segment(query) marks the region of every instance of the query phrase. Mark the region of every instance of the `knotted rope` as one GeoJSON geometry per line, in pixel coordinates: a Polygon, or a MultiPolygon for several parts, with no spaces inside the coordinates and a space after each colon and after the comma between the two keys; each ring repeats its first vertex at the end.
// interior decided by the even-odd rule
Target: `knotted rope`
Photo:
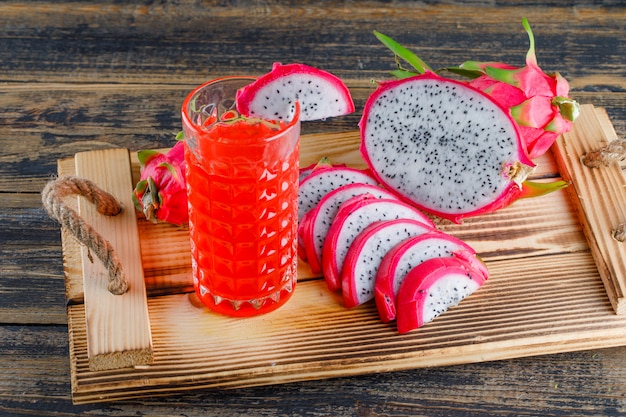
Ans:
{"type": "MultiPolygon", "coordinates": [[[[581,160],[584,165],[590,168],[597,168],[609,166],[611,163],[623,161],[626,157],[626,139],[615,139],[599,150],[589,152],[582,156],[581,160]]],[[[626,241],[626,223],[622,223],[615,228],[612,232],[612,237],[616,240],[622,242],[626,241]]]]}
{"type": "Polygon", "coordinates": [[[119,260],[111,243],[105,239],[91,226],[85,222],[75,210],[63,202],[64,198],[71,195],[81,195],[96,206],[98,213],[108,216],[114,216],[122,212],[122,206],[112,195],[104,191],[91,181],[73,176],[62,176],[47,183],[42,192],[42,202],[50,217],[54,218],[74,236],[78,241],[87,246],[89,250],[93,251],[102,262],[109,272],[108,290],[113,294],[118,295],[125,293],[128,289],[128,283],[123,266],[119,260]]]}

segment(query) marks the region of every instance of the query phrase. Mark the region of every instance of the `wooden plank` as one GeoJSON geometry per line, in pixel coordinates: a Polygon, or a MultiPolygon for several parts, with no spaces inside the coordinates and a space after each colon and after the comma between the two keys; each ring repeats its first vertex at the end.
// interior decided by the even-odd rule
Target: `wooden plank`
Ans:
{"type": "Polygon", "coordinates": [[[626,219],[626,181],[619,164],[615,163],[608,167],[594,169],[586,167],[581,161],[581,157],[588,152],[597,150],[618,137],[608,122],[608,118],[593,111],[592,105],[585,105],[580,117],[576,122],[576,128],[559,138],[554,149],[555,158],[565,179],[572,182],[572,187],[569,187],[570,194],[601,276],[612,304],[617,314],[626,314],[626,245],[612,238],[612,230],[626,219]]]}
{"type": "Polygon", "coordinates": [[[107,291],[109,273],[101,262],[94,262],[88,248],[82,247],[82,269],[87,332],[89,365],[91,370],[99,371],[145,365],[152,362],[152,341],[139,239],[135,212],[131,198],[132,188],[129,153],[123,148],[77,154],[75,158],[77,175],[95,182],[104,190],[114,195],[123,206],[123,212],[116,216],[109,217],[98,214],[94,205],[82,198],[78,198],[78,211],[81,217],[111,243],[126,271],[129,288],[125,294],[115,295],[107,291]]]}
{"type": "Polygon", "coordinates": [[[380,372],[502,359],[626,344],[626,316],[614,315],[590,252],[537,258],[521,267],[519,260],[490,262],[491,279],[479,292],[418,331],[398,336],[393,323],[381,323],[372,302],[350,310],[343,308],[340,298],[327,290],[322,280],[309,281],[299,285],[291,301],[275,313],[250,319],[228,319],[210,312],[200,304],[194,295],[183,294],[152,298],[149,303],[153,325],[155,360],[150,366],[113,373],[88,372],[84,350],[84,308],[74,305],[68,314],[74,326],[72,360],[78,370],[73,388],[75,402],[79,403],[157,395],[198,388],[234,388],[380,372]]]}
{"type": "Polygon", "coordinates": [[[359,78],[363,85],[393,69],[393,57],[387,55],[370,32],[375,29],[394,36],[436,68],[460,63],[477,54],[477,43],[491,38],[500,44],[497,57],[518,60],[527,49],[527,40],[520,29],[518,15],[522,13],[530,20],[543,45],[561,45],[552,54],[542,57],[544,65],[568,68],[567,78],[578,79],[570,74],[577,74],[584,83],[590,74],[571,62],[601,63],[592,73],[607,77],[596,85],[623,85],[624,71],[617,59],[605,59],[621,52],[618,41],[624,33],[622,13],[610,13],[611,7],[572,6],[571,1],[550,7],[529,7],[518,1],[516,6],[502,6],[500,2],[482,2],[479,8],[460,1],[438,4],[409,2],[395,4],[391,15],[381,11],[380,5],[369,4],[358,7],[309,1],[286,5],[278,3],[249,3],[244,6],[228,3],[211,2],[200,8],[194,5],[176,5],[176,14],[161,4],[135,5],[101,5],[83,1],[71,4],[55,3],[53,7],[45,2],[16,7],[14,2],[0,2],[0,15],[6,22],[10,39],[18,39],[29,47],[0,50],[0,62],[11,62],[2,80],[22,85],[35,79],[40,82],[70,81],[77,84],[94,83],[144,83],[148,76],[152,83],[196,85],[201,76],[209,77],[246,72],[260,74],[269,70],[272,62],[288,57],[295,62],[303,61],[333,71],[344,80],[359,78]],[[246,29],[258,35],[241,43],[235,42],[221,28],[247,18],[246,29]],[[329,26],[340,34],[346,19],[350,21],[350,47],[329,32],[329,26]],[[285,45],[284,33],[298,31],[307,44],[285,45]],[[205,62],[207,50],[213,51],[210,64],[200,75],[191,63],[205,62]],[[118,46],[138,33],[149,34],[122,50],[118,46]],[[80,36],[80,47],[66,44],[66,38],[80,36]],[[49,51],[64,51],[67,55],[60,59],[50,57],[49,51]],[[410,30],[416,23],[429,28],[428,32],[410,30]],[[181,21],[187,22],[182,34],[174,28],[181,21]],[[76,23],[84,21],[98,23],[85,28],[76,23]],[[582,17],[588,26],[571,25],[582,17]],[[250,46],[263,53],[250,54],[250,46]],[[68,63],[73,55],[81,58],[68,63]],[[125,55],[128,51],[133,53],[132,59],[125,55]],[[182,60],[181,50],[188,51],[182,60]],[[573,39],[578,42],[562,42],[573,39]]]}

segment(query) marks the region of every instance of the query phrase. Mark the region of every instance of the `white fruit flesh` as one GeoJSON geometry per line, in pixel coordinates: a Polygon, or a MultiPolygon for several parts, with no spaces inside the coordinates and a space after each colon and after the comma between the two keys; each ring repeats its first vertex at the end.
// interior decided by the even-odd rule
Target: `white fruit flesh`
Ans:
{"type": "Polygon", "coordinates": [[[361,123],[361,152],[372,170],[382,183],[423,208],[436,214],[445,213],[451,216],[482,210],[503,196],[512,185],[509,168],[521,162],[533,164],[522,156],[518,130],[509,115],[496,103],[484,94],[458,82],[432,75],[383,84],[369,99],[361,123]]]}
{"type": "Polygon", "coordinates": [[[319,204],[313,211],[310,219],[312,231],[311,236],[314,241],[310,242],[312,251],[308,251],[309,257],[314,254],[321,263],[322,249],[332,222],[334,219],[341,204],[351,198],[361,194],[368,193],[377,198],[385,198],[392,199],[396,197],[393,194],[379,187],[368,184],[348,184],[330,192],[320,200],[319,204]]]}
{"type": "Polygon", "coordinates": [[[452,307],[458,305],[461,301],[480,287],[478,282],[469,278],[466,274],[456,273],[450,273],[440,278],[427,290],[428,292],[423,308],[423,323],[428,323],[452,307]]]}
{"type": "Polygon", "coordinates": [[[364,303],[374,298],[374,287],[378,269],[382,260],[389,250],[402,241],[411,237],[421,235],[433,231],[431,227],[419,222],[401,219],[394,221],[386,221],[371,226],[371,234],[367,229],[357,236],[346,256],[346,262],[342,272],[342,287],[345,304],[350,307],[364,303]]]}
{"type": "Polygon", "coordinates": [[[355,183],[362,183],[374,185],[378,182],[366,172],[352,168],[343,167],[319,169],[306,177],[300,184],[298,192],[298,220],[301,220],[305,213],[315,208],[326,194],[344,185],[355,183]]]}

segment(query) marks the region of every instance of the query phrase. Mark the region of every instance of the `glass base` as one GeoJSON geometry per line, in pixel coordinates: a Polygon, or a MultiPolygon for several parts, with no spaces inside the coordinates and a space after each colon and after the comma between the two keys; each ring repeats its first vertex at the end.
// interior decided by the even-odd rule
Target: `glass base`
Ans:
{"type": "Polygon", "coordinates": [[[287,302],[292,295],[296,284],[296,278],[294,277],[286,281],[281,289],[273,293],[259,298],[243,300],[237,299],[230,299],[217,295],[211,293],[210,290],[201,284],[195,285],[196,293],[205,306],[216,312],[226,315],[236,317],[248,317],[267,313],[276,310],[287,302]]]}

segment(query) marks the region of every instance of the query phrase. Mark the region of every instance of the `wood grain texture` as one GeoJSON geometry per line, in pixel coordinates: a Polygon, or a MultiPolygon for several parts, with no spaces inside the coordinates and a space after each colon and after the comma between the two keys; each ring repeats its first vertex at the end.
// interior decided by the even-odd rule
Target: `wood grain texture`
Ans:
{"type": "MultiPolygon", "coordinates": [[[[123,279],[127,281],[128,289],[124,294],[114,295],[108,290],[109,272],[102,262],[95,262],[89,248],[82,246],[81,251],[81,263],[88,347],[89,368],[94,371],[102,371],[151,364],[153,355],[151,327],[148,313],[139,235],[136,220],[136,216],[130,192],[133,188],[130,159],[128,152],[122,149],[78,153],[75,158],[75,171],[77,176],[93,181],[103,190],[113,195],[122,207],[122,212],[115,216],[104,216],[98,213],[94,206],[84,198],[78,196],[78,212],[82,219],[96,231],[106,241],[111,245],[124,271],[123,279]]],[[[74,252],[68,260],[75,260],[74,252]]],[[[66,260],[69,269],[73,268],[66,260]]]]}
{"type": "Polygon", "coordinates": [[[150,299],[150,313],[154,326],[155,360],[151,366],[125,371],[102,373],[89,372],[84,353],[84,313],[81,306],[72,307],[69,313],[73,337],[71,341],[74,399],[78,403],[151,395],[164,395],[195,388],[231,388],[325,378],[485,361],[626,344],[626,317],[614,315],[591,255],[570,254],[544,258],[533,267],[519,271],[519,261],[490,262],[491,280],[481,291],[418,332],[402,336],[397,335],[393,324],[381,324],[372,303],[346,311],[337,296],[328,292],[323,281],[309,281],[300,285],[290,302],[278,313],[247,320],[230,320],[207,311],[193,295],[185,294],[150,299]],[[561,270],[573,271],[564,276],[561,270]],[[546,275],[545,270],[557,271],[546,275]]]}
{"type": "MultiPolygon", "coordinates": [[[[0,303],[0,415],[45,416],[229,416],[369,416],[612,416],[626,413],[626,348],[619,347],[441,367],[434,367],[230,390],[206,389],[181,392],[174,396],[81,405],[72,405],[63,255],[59,225],[47,217],[40,203],[40,190],[57,171],[57,159],[70,158],[77,152],[113,148],[143,149],[171,147],[180,128],[180,102],[188,90],[211,77],[232,74],[259,74],[267,71],[275,61],[300,61],[331,70],[347,80],[358,110],[351,116],[303,125],[305,134],[355,131],[365,100],[374,87],[371,81],[385,77],[394,64],[391,55],[370,33],[376,28],[407,44],[434,66],[456,64],[472,57],[521,64],[529,42],[518,22],[527,15],[536,34],[538,62],[548,70],[560,70],[567,78],[577,101],[605,109],[619,137],[626,134],[626,46],[624,39],[626,11],[621,0],[531,1],[514,0],[388,1],[245,1],[231,0],[121,2],[116,0],[81,1],[9,0],[0,4],[0,303]]],[[[498,231],[514,226],[518,233],[516,245],[539,241],[546,254],[562,246],[574,251],[586,242],[581,230],[569,233],[564,222],[558,240],[546,240],[548,228],[524,241],[522,228],[509,213],[498,218],[498,231]]],[[[505,259],[508,236],[489,233],[484,240],[505,259]]],[[[510,207],[519,215],[524,205],[510,207]]],[[[153,289],[155,296],[172,291],[153,289]]]]}
{"type": "Polygon", "coordinates": [[[0,370],[0,411],[5,415],[93,415],[123,417],[136,414],[138,410],[154,416],[180,416],[295,416],[433,416],[448,417],[455,414],[474,416],[488,415],[509,417],[546,415],[551,416],[591,415],[606,416],[620,415],[625,409],[620,395],[626,372],[623,362],[623,351],[619,348],[598,349],[517,359],[373,374],[314,381],[228,390],[201,389],[182,392],[170,397],[78,405],[69,405],[70,376],[67,349],[68,340],[66,328],[47,326],[0,326],[0,358],[4,365],[0,370]],[[595,392],[594,396],[580,396],[587,390],[595,392]],[[402,380],[417,380],[412,384],[404,384],[402,380]]]}
{"type": "Polygon", "coordinates": [[[558,138],[555,148],[555,157],[565,178],[572,183],[569,193],[574,204],[574,209],[579,218],[612,304],[617,314],[626,314],[626,246],[612,237],[612,231],[626,219],[626,180],[619,164],[615,162],[606,168],[592,169],[585,166],[582,161],[582,157],[589,152],[599,150],[617,138],[615,131],[606,123],[606,116],[597,116],[595,112],[583,111],[575,129],[558,138]]]}

